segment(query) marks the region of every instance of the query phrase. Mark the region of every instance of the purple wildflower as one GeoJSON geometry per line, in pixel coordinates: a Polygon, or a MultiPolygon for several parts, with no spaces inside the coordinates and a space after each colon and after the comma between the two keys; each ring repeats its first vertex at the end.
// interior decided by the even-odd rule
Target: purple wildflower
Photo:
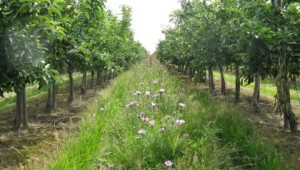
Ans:
{"type": "Polygon", "coordinates": [[[149,121],[149,118],[147,117],[142,117],[141,119],[145,122],[149,121]]]}
{"type": "Polygon", "coordinates": [[[159,98],[159,93],[158,95],[157,93],[152,96],[155,98],[159,98]]]}
{"type": "Polygon", "coordinates": [[[149,121],[149,124],[152,126],[156,125],[155,124],[155,122],[156,121],[153,120],[149,121]]]}
{"type": "Polygon", "coordinates": [[[163,127],[159,129],[161,133],[162,132],[165,131],[165,128],[163,127]]]}
{"type": "Polygon", "coordinates": [[[160,89],[159,90],[160,93],[164,93],[165,91],[166,90],[162,88],[160,89]]]}
{"type": "Polygon", "coordinates": [[[185,123],[185,120],[176,120],[175,122],[176,124],[181,125],[185,123]]]}
{"type": "Polygon", "coordinates": [[[186,133],[183,135],[185,139],[189,138],[189,134],[186,133]]]}
{"type": "Polygon", "coordinates": [[[139,134],[144,135],[146,134],[146,130],[142,129],[138,131],[139,134]]]}
{"type": "Polygon", "coordinates": [[[152,94],[148,91],[145,92],[145,93],[147,97],[150,97],[151,95],[152,94]]]}
{"type": "Polygon", "coordinates": [[[110,169],[111,169],[115,166],[113,164],[109,164],[108,167],[110,169]]]}
{"type": "Polygon", "coordinates": [[[169,160],[168,161],[164,161],[166,162],[164,163],[166,167],[172,167],[173,163],[169,160]]]}

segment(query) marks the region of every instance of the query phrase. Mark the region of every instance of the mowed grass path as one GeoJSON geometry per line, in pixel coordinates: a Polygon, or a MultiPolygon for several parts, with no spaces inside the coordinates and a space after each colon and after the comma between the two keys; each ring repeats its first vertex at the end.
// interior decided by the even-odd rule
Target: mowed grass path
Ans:
{"type": "Polygon", "coordinates": [[[234,110],[227,104],[212,100],[207,92],[185,86],[177,76],[171,74],[154,58],[149,57],[115,79],[109,87],[103,91],[97,102],[93,103],[87,112],[80,131],[72,136],[73,138],[66,140],[59,153],[43,168],[60,170],[79,169],[198,169],[283,169],[282,164],[272,145],[263,145],[259,138],[253,139],[253,130],[243,117],[239,115],[239,110],[234,110]]]}

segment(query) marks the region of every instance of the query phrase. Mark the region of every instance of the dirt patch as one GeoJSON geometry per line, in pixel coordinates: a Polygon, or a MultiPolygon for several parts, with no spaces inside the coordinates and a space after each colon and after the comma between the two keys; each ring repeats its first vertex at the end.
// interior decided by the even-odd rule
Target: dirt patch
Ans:
{"type": "MultiPolygon", "coordinates": [[[[255,130],[255,136],[260,137],[266,145],[271,144],[275,146],[278,152],[281,156],[286,165],[290,165],[292,169],[299,169],[300,165],[300,133],[295,134],[291,134],[289,130],[283,128],[283,116],[274,113],[275,101],[274,97],[271,97],[267,95],[261,94],[259,103],[261,112],[256,114],[251,104],[252,95],[253,91],[243,87],[241,89],[241,100],[239,103],[235,103],[235,86],[231,84],[227,83],[226,86],[226,92],[227,92],[226,96],[221,95],[220,79],[215,80],[216,89],[211,95],[214,99],[223,101],[227,102],[236,108],[241,108],[243,112],[247,119],[253,126],[255,130]]],[[[195,82],[190,82],[189,78],[185,75],[181,75],[181,79],[189,86],[192,88],[196,88],[208,91],[207,85],[199,84],[195,85],[195,82]]],[[[300,105],[293,105],[293,110],[300,122],[300,105]]],[[[298,124],[298,130],[300,130],[300,124],[298,124]]]]}
{"type": "Polygon", "coordinates": [[[42,159],[37,156],[39,152],[45,154],[44,151],[54,143],[64,138],[66,135],[79,130],[82,114],[87,108],[89,103],[98,95],[97,91],[100,91],[101,87],[96,87],[92,90],[88,90],[86,95],[83,99],[79,93],[79,85],[77,85],[75,89],[75,100],[70,106],[67,101],[68,95],[68,90],[60,90],[57,96],[57,105],[58,107],[55,113],[48,114],[44,111],[46,106],[47,94],[43,94],[28,101],[27,105],[29,128],[22,128],[17,131],[12,130],[12,127],[15,113],[14,106],[9,107],[1,111],[0,116],[0,169],[5,169],[9,170],[14,169],[23,169],[25,164],[29,161],[38,161],[42,159]],[[31,156],[35,154],[35,157],[31,156]]]}

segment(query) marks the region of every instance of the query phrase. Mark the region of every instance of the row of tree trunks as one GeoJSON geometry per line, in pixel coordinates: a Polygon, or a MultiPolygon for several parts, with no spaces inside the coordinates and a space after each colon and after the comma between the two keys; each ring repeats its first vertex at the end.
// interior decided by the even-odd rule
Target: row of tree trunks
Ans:
{"type": "Polygon", "coordinates": [[[73,102],[74,98],[74,82],[73,75],[73,71],[72,69],[68,69],[67,72],[68,72],[69,82],[69,95],[68,102],[71,103],[73,102]]]}
{"type": "Polygon", "coordinates": [[[83,71],[82,78],[81,91],[81,95],[84,95],[82,96],[86,95],[87,87],[87,71],[83,71]]]}

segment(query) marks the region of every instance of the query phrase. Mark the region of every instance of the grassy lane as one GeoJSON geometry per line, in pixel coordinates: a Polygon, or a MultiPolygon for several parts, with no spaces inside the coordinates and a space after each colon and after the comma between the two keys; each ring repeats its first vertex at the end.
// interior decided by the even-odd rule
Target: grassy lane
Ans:
{"type": "MultiPolygon", "coordinates": [[[[260,89],[261,93],[268,95],[272,97],[277,93],[276,85],[274,81],[268,80],[262,80],[261,83],[261,87],[260,89]]],[[[298,88],[292,88],[290,89],[291,99],[295,101],[299,104],[300,102],[300,87],[296,87],[298,88]]],[[[225,81],[229,82],[231,84],[235,84],[235,75],[228,73],[226,74],[225,75],[225,81]]],[[[251,90],[255,89],[254,88],[254,83],[252,83],[244,87],[251,90]]],[[[218,72],[214,72],[214,75],[216,79],[220,79],[220,73],[218,72]]]]}
{"type": "Polygon", "coordinates": [[[64,170],[71,169],[107,169],[201,169],[283,169],[282,164],[272,146],[264,146],[259,139],[253,139],[251,126],[247,124],[244,118],[238,116],[239,110],[233,110],[225,103],[218,103],[212,100],[207,93],[198,89],[192,89],[182,84],[178,76],[169,74],[156,60],[146,60],[120,76],[102,93],[98,101],[89,109],[87,118],[83,122],[81,130],[71,139],[66,141],[65,146],[57,158],[48,165],[50,169],[64,170]]]}

